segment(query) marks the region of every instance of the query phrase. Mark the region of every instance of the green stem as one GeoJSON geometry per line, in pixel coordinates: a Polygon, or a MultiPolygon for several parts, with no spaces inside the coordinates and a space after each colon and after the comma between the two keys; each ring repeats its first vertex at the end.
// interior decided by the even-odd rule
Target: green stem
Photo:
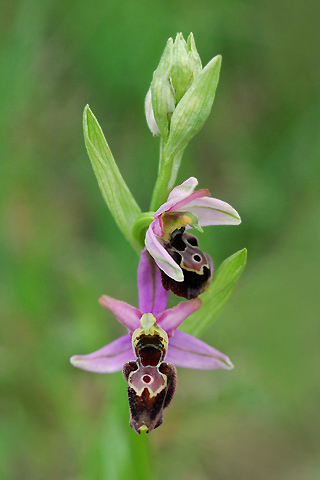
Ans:
{"type": "Polygon", "coordinates": [[[172,161],[165,162],[161,160],[162,166],[158,175],[154,189],[152,197],[151,205],[150,206],[150,210],[156,211],[167,199],[169,192],[169,186],[171,178],[172,166],[172,161]]]}
{"type": "Polygon", "coordinates": [[[166,148],[167,144],[161,139],[160,144],[160,156],[158,176],[156,182],[153,192],[150,210],[155,211],[167,200],[168,195],[172,189],[176,180],[180,165],[182,156],[184,149],[180,149],[177,154],[175,148],[174,150],[170,149],[170,153],[167,154],[169,148],[166,148]]]}

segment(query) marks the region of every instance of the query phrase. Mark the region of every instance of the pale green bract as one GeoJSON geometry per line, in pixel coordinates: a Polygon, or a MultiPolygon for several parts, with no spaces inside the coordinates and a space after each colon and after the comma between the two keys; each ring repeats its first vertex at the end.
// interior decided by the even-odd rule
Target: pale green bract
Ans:
{"type": "Polygon", "coordinates": [[[190,141],[200,130],[204,124],[210,113],[214,99],[216,90],[218,83],[222,57],[218,55],[211,60],[201,71],[181,100],[172,114],[170,128],[170,134],[164,149],[163,154],[168,160],[181,153],[190,141]]]}
{"type": "Polygon", "coordinates": [[[84,108],[83,123],[83,128],[86,148],[101,191],[104,198],[115,221],[129,243],[140,253],[141,249],[141,245],[132,234],[132,229],[137,217],[141,211],[124,180],[118,168],[104,136],[101,128],[88,105],[84,108]]]}
{"type": "Polygon", "coordinates": [[[182,330],[187,333],[197,336],[203,332],[215,319],[229,299],[245,267],[247,258],[247,249],[242,249],[229,257],[220,266],[208,291],[201,296],[203,303],[201,309],[193,314],[184,322],[182,330]]]}
{"type": "Polygon", "coordinates": [[[162,159],[163,169],[171,173],[167,188],[168,192],[173,188],[180,165],[183,152],[190,141],[202,128],[210,113],[212,107],[219,78],[222,57],[218,55],[211,60],[199,74],[178,104],[171,117],[170,134],[167,142],[163,150],[162,159]]]}

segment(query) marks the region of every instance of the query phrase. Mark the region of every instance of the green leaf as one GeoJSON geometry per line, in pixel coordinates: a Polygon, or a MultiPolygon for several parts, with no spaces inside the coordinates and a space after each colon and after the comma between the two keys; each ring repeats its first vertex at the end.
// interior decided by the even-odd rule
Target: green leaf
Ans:
{"type": "Polygon", "coordinates": [[[124,180],[118,168],[107,143],[100,126],[88,105],[84,108],[83,124],[85,143],[89,157],[101,191],[104,198],[118,226],[130,244],[140,252],[141,248],[139,244],[132,234],[132,229],[136,219],[141,211],[124,180]]]}
{"type": "Polygon", "coordinates": [[[199,310],[185,320],[182,330],[193,335],[198,336],[208,326],[213,322],[228,300],[240,277],[245,267],[247,258],[247,250],[243,249],[232,255],[223,262],[219,268],[209,290],[201,297],[203,304],[199,310]]]}

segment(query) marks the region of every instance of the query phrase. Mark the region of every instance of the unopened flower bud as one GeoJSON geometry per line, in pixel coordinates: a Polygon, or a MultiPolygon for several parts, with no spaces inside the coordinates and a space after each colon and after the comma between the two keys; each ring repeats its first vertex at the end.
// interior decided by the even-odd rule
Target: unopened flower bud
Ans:
{"type": "Polygon", "coordinates": [[[194,37],[192,33],[191,32],[187,40],[187,45],[189,61],[190,67],[193,73],[193,79],[197,79],[196,78],[202,69],[202,65],[201,60],[195,45],[194,37]]]}
{"type": "Polygon", "coordinates": [[[172,64],[173,50],[173,42],[171,38],[169,38],[159,64],[153,75],[153,79],[151,85],[151,100],[154,118],[159,130],[161,136],[167,138],[169,131],[169,122],[175,107],[175,99],[170,76],[172,64]]]}
{"type": "Polygon", "coordinates": [[[161,137],[168,141],[166,157],[180,155],[191,138],[199,131],[210,112],[218,82],[221,57],[216,56],[203,70],[200,57],[197,51],[193,35],[191,32],[186,42],[182,34],[178,33],[174,42],[169,38],[159,64],[153,75],[153,79],[145,100],[145,112],[148,125],[153,135],[161,137]]]}
{"type": "Polygon", "coordinates": [[[154,117],[154,114],[152,106],[151,95],[151,87],[150,87],[147,93],[145,100],[145,113],[148,126],[154,137],[155,136],[159,136],[160,132],[157,124],[154,117]]]}
{"type": "Polygon", "coordinates": [[[173,47],[173,59],[171,71],[171,77],[172,83],[175,93],[175,101],[176,105],[179,102],[190,86],[193,80],[192,64],[190,61],[188,54],[188,49],[187,44],[183,37],[182,33],[178,33],[175,41],[173,47]]]}

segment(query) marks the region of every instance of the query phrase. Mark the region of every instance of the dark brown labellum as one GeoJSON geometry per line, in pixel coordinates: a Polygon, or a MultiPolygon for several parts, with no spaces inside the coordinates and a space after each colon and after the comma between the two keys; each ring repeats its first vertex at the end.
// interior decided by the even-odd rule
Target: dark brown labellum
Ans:
{"type": "Polygon", "coordinates": [[[165,243],[164,246],[170,255],[181,268],[184,275],[184,282],[178,282],[174,280],[161,271],[163,285],[166,290],[170,290],[175,294],[189,300],[198,297],[211,282],[213,271],[213,263],[211,257],[207,254],[202,252],[198,247],[198,241],[196,237],[185,232],[185,227],[176,230],[171,234],[170,241],[165,243]]]}
{"type": "Polygon", "coordinates": [[[138,434],[142,430],[149,432],[160,425],[163,420],[163,409],[168,406],[174,394],[176,383],[176,371],[174,366],[168,363],[162,361],[165,354],[164,346],[161,341],[161,337],[157,335],[148,335],[142,334],[139,338],[135,348],[137,360],[125,364],[123,370],[124,377],[128,384],[128,396],[130,412],[130,425],[138,434]]]}

